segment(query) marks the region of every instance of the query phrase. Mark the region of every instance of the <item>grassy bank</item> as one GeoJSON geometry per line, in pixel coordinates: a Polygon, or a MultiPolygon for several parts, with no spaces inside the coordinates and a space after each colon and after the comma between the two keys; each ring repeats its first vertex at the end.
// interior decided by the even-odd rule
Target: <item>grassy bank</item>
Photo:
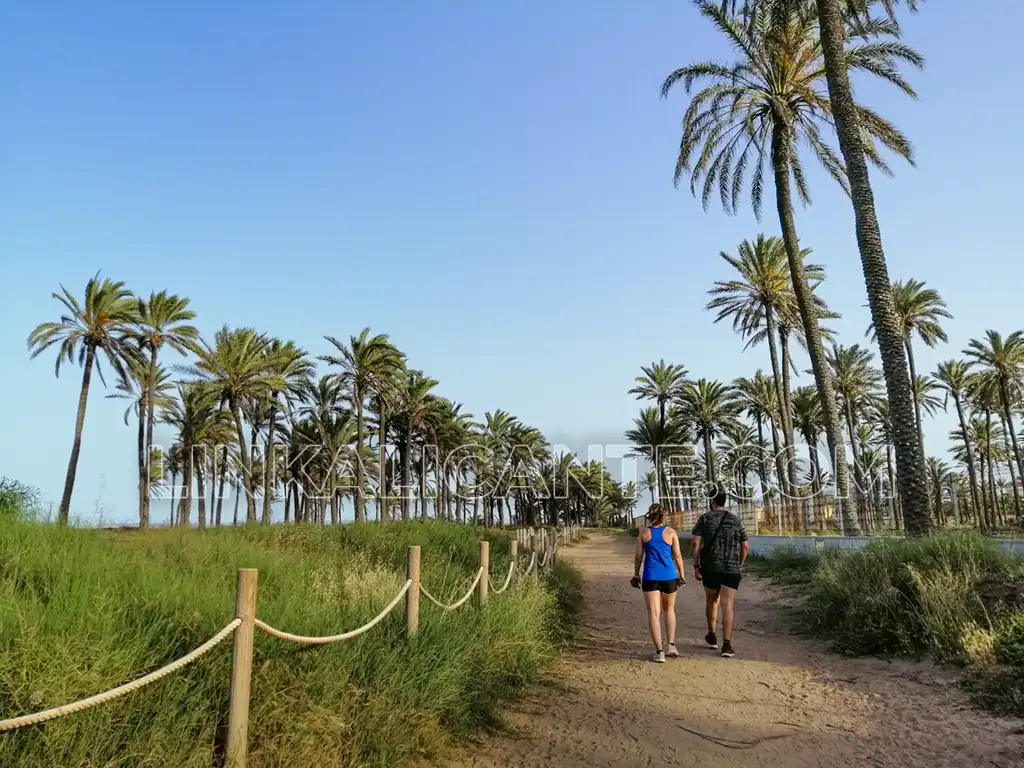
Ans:
{"type": "MultiPolygon", "coordinates": [[[[479,532],[464,526],[419,523],[333,527],[281,526],[212,531],[155,531],[146,535],[67,529],[3,519],[0,523],[0,717],[29,713],[104,691],[182,656],[220,630],[233,616],[235,568],[259,568],[258,616],[271,625],[298,634],[327,635],[359,626],[378,612],[401,588],[409,544],[422,545],[422,582],[442,600],[464,592],[477,566],[479,532]]],[[[327,647],[302,648],[257,634],[250,727],[250,762],[255,766],[392,766],[441,752],[452,741],[494,721],[498,706],[538,675],[573,628],[579,606],[578,576],[562,563],[539,583],[526,579],[493,599],[485,612],[468,607],[447,615],[422,601],[420,638],[409,644],[404,638],[404,611],[396,610],[369,634],[327,647]]],[[[56,721],[0,735],[0,764],[7,766],[212,766],[218,757],[226,714],[231,651],[229,640],[188,668],[126,697],[56,721]]],[[[508,566],[509,538],[492,532],[492,570],[496,581],[508,566]]]]}
{"type": "Polygon", "coordinates": [[[815,634],[832,639],[837,650],[852,654],[894,654],[926,656],[967,669],[967,684],[979,702],[990,709],[1024,716],[1024,560],[977,536],[956,534],[912,540],[889,540],[873,543],[861,551],[844,553],[827,549],[819,557],[788,551],[750,562],[753,568],[781,582],[796,585],[809,597],[800,617],[803,627],[815,634]]]}

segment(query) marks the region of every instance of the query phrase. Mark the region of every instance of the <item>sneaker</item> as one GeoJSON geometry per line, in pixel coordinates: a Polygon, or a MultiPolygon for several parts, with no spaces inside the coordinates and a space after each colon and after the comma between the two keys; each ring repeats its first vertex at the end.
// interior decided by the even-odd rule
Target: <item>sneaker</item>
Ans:
{"type": "Polygon", "coordinates": [[[709,648],[717,650],[718,646],[716,633],[710,631],[704,638],[706,644],[709,648]]]}
{"type": "Polygon", "coordinates": [[[666,663],[666,658],[665,654],[663,650],[659,650],[654,653],[652,659],[655,663],[666,663]]]}
{"type": "Polygon", "coordinates": [[[674,643],[668,643],[665,655],[670,658],[679,658],[679,653],[674,643]]]}
{"type": "Polygon", "coordinates": [[[732,646],[730,641],[724,640],[722,646],[721,653],[722,657],[726,658],[730,658],[734,657],[735,653],[732,646]]]}

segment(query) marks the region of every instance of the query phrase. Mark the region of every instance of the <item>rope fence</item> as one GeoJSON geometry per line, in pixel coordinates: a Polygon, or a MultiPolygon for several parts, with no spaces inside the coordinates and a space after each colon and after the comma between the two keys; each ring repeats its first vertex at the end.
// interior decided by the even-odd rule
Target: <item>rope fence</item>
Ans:
{"type": "Polygon", "coordinates": [[[312,637],[292,634],[275,628],[256,618],[257,569],[238,569],[236,588],[235,618],[207,641],[184,656],[131,682],[78,701],[32,714],[0,720],[0,734],[27,726],[39,724],[91,708],[134,692],[189,665],[230,637],[234,640],[231,673],[225,766],[229,768],[246,768],[251,680],[255,628],[282,641],[306,645],[326,645],[354,638],[374,628],[404,599],[406,603],[406,633],[410,640],[419,633],[419,598],[421,594],[444,612],[454,611],[467,603],[475,594],[479,608],[487,606],[489,587],[498,595],[510,588],[517,567],[519,545],[531,551],[530,563],[521,578],[556,564],[559,544],[568,545],[578,536],[578,528],[569,526],[561,529],[517,529],[517,540],[510,542],[510,566],[501,588],[494,588],[490,573],[490,546],[488,541],[481,541],[479,567],[466,593],[457,602],[445,604],[429,593],[420,580],[420,546],[410,546],[406,580],[401,589],[379,614],[361,627],[334,636],[312,637]]]}

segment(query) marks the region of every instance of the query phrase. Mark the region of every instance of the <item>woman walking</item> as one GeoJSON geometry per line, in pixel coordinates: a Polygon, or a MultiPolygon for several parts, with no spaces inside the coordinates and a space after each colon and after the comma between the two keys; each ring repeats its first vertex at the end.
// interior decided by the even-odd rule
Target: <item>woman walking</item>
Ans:
{"type": "Polygon", "coordinates": [[[664,663],[667,657],[678,657],[675,641],[676,624],[675,599],[678,586],[685,584],[683,561],[677,532],[664,524],[665,512],[659,504],[652,504],[646,516],[647,527],[643,528],[638,535],[634,563],[634,574],[630,584],[635,588],[642,588],[645,598],[651,637],[655,647],[654,662],[664,663]],[[662,646],[661,615],[665,615],[665,637],[668,645],[662,646]]]}

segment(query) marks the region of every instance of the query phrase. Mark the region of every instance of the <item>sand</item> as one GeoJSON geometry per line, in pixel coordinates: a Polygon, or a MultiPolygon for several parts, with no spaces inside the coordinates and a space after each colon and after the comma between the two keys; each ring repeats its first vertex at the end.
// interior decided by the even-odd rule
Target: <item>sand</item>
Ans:
{"type": "Polygon", "coordinates": [[[782,621],[785,593],[753,577],[745,577],[737,602],[736,658],[724,659],[704,646],[703,588],[692,580],[678,592],[678,658],[659,665],[649,661],[651,649],[641,593],[629,587],[633,539],[599,535],[560,552],[583,569],[587,583],[584,626],[576,646],[559,661],[550,680],[507,712],[507,729],[486,739],[447,764],[456,768],[507,768],[511,766],[554,766],[598,768],[649,766],[770,766],[784,768],[802,766],[902,766],[977,768],[1024,766],[1024,722],[997,718],[971,708],[955,684],[955,673],[932,665],[872,658],[850,659],[830,653],[822,643],[792,636],[782,621]]]}

